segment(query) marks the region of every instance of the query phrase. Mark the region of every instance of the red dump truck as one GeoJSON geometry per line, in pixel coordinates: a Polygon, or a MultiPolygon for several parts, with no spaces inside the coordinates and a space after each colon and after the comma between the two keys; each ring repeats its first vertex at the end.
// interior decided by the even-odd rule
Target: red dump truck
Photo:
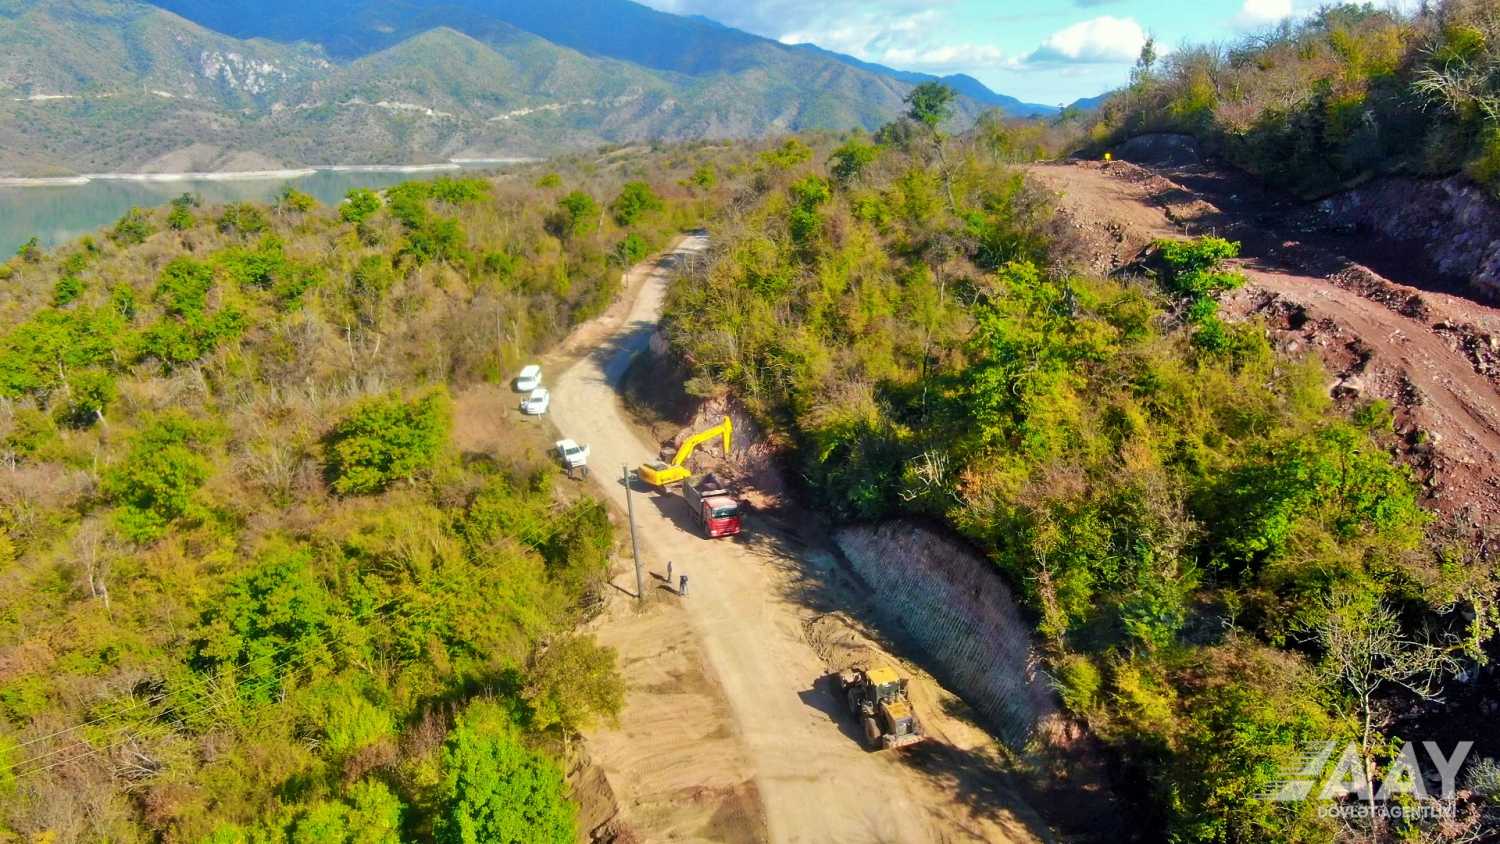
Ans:
{"type": "Polygon", "coordinates": [[[683,485],[683,496],[708,537],[713,538],[738,534],[741,530],[741,520],[738,501],[726,487],[712,473],[687,479],[683,485]]]}

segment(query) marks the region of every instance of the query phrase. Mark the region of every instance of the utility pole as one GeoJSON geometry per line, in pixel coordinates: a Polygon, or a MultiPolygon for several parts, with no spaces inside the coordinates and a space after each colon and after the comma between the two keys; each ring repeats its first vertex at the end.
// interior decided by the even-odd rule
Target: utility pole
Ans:
{"type": "Polygon", "coordinates": [[[628,465],[622,465],[622,475],[625,487],[627,502],[627,509],[635,568],[638,600],[644,600],[644,587],[643,572],[635,526],[633,506],[632,485],[632,480],[628,465]]]}

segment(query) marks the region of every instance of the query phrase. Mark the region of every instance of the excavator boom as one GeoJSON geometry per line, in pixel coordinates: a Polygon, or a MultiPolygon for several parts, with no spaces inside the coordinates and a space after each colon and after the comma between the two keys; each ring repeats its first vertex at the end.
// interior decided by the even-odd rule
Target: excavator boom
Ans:
{"type": "Polygon", "coordinates": [[[666,464],[659,461],[642,465],[638,473],[641,480],[653,486],[660,488],[686,480],[691,474],[685,465],[690,456],[700,445],[722,436],[725,456],[730,453],[732,434],[732,421],[726,416],[721,424],[691,436],[681,445],[670,464],[666,464]]]}

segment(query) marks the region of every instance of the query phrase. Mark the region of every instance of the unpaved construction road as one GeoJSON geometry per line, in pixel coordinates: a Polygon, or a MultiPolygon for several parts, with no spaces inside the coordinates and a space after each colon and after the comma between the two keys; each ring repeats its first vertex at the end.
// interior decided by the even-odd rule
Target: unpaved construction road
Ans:
{"type": "Polygon", "coordinates": [[[1229,314],[1264,319],[1281,347],[1290,353],[1317,352],[1337,381],[1329,387],[1346,402],[1381,397],[1394,406],[1402,454],[1425,486],[1428,504],[1449,515],[1463,515],[1480,524],[1500,524],[1500,310],[1452,293],[1453,285],[1420,266],[1420,248],[1407,250],[1374,237],[1338,232],[1338,220],[1308,220],[1308,206],[1264,196],[1243,177],[1205,167],[1150,169],[1126,163],[1072,162],[1031,167],[1032,176],[1057,193],[1064,221],[1084,247],[1078,251],[1089,271],[1106,272],[1129,265],[1156,239],[1215,233],[1243,243],[1239,267],[1251,282],[1225,301],[1229,314]]]}
{"type": "MultiPolygon", "coordinates": [[[[860,747],[827,684],[827,668],[803,632],[812,612],[801,598],[811,590],[822,592],[830,563],[749,528],[740,538],[711,540],[700,537],[680,496],[635,493],[635,517],[651,600],[641,609],[620,593],[635,590],[633,573],[617,578],[612,608],[594,628],[600,639],[619,648],[630,691],[620,730],[589,737],[591,749],[618,797],[625,822],[641,840],[716,840],[837,843],[1049,840],[1045,826],[1018,799],[933,776],[903,761],[900,752],[873,755],[860,747]],[[677,598],[660,578],[668,560],[690,580],[687,597],[677,598]],[[691,804],[701,798],[719,807],[695,812],[691,804]]],[[[650,272],[629,308],[579,330],[591,350],[553,381],[552,415],[561,433],[591,447],[592,477],[616,505],[627,505],[620,470],[655,456],[657,444],[642,441],[616,393],[634,356],[648,346],[671,274],[670,262],[650,272]]],[[[673,255],[676,259],[703,253],[706,237],[685,238],[673,255]]]]}

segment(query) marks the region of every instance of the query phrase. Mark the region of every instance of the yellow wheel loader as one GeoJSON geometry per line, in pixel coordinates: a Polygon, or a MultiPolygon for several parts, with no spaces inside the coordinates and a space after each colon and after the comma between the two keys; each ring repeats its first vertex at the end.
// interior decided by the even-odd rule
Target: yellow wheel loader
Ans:
{"type": "Polygon", "coordinates": [[[868,670],[855,669],[840,673],[839,680],[850,710],[860,721],[866,747],[871,750],[889,750],[922,742],[926,737],[909,701],[907,690],[908,681],[900,677],[894,669],[888,666],[881,666],[868,670]]]}

